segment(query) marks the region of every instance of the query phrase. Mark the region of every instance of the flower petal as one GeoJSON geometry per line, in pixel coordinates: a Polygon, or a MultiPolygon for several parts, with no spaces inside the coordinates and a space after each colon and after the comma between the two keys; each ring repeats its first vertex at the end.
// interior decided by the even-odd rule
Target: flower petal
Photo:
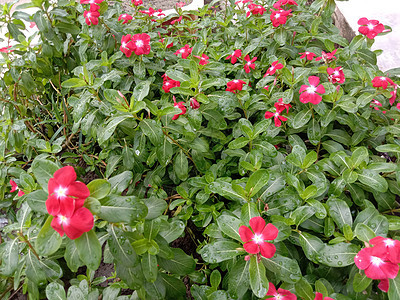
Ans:
{"type": "Polygon", "coordinates": [[[61,225],[61,223],[58,217],[54,217],[51,223],[51,227],[61,235],[59,236],[63,236],[64,235],[64,231],[61,225]]]}
{"type": "Polygon", "coordinates": [[[277,294],[277,292],[275,287],[273,283],[269,282],[269,287],[268,291],[266,295],[276,296],[277,294]]]}
{"type": "Polygon", "coordinates": [[[243,246],[244,248],[248,253],[255,254],[259,253],[260,251],[259,245],[257,244],[253,241],[250,241],[246,243],[243,246]]]}
{"type": "Polygon", "coordinates": [[[46,205],[47,210],[49,214],[55,216],[59,213],[60,209],[60,205],[59,201],[55,195],[50,195],[47,199],[45,203],[46,205]]]}
{"type": "Polygon", "coordinates": [[[266,258],[270,258],[273,257],[276,251],[276,249],[275,245],[272,244],[267,242],[266,242],[259,244],[259,245],[261,249],[261,255],[266,258]]]}
{"type": "Polygon", "coordinates": [[[243,242],[247,242],[251,240],[254,236],[253,232],[246,226],[242,225],[244,226],[240,226],[239,230],[239,234],[243,242]]]}
{"type": "Polygon", "coordinates": [[[266,240],[273,240],[277,238],[279,231],[273,224],[269,223],[265,226],[265,227],[263,231],[262,232],[263,238],[266,240]]]}
{"type": "Polygon", "coordinates": [[[316,89],[316,92],[322,94],[326,93],[325,92],[325,89],[323,85],[321,84],[322,85],[318,85],[316,89]]]}
{"type": "Polygon", "coordinates": [[[67,186],[76,181],[76,174],[74,168],[71,166],[66,166],[60,169],[55,172],[53,177],[57,182],[58,184],[63,186],[67,186]]]}
{"type": "Polygon", "coordinates": [[[251,228],[255,234],[259,234],[263,232],[263,230],[265,227],[265,220],[261,217],[257,216],[250,219],[249,222],[251,228]]]}
{"type": "Polygon", "coordinates": [[[77,209],[73,215],[70,219],[68,225],[64,225],[63,228],[67,236],[72,239],[75,239],[81,236],[84,232],[88,232],[89,231],[93,228],[94,220],[92,213],[87,209],[87,208],[84,207],[77,209]]]}
{"type": "Polygon", "coordinates": [[[69,185],[68,190],[68,196],[84,199],[88,198],[90,196],[90,192],[86,185],[82,182],[76,181],[69,185]]]}
{"type": "Polygon", "coordinates": [[[316,87],[319,83],[320,82],[320,78],[316,76],[310,76],[308,79],[308,80],[311,85],[316,87]]]}

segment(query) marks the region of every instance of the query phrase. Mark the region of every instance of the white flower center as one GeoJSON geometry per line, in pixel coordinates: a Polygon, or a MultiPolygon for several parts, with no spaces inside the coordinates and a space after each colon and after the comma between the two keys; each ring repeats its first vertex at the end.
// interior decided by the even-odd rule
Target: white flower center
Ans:
{"type": "Polygon", "coordinates": [[[311,53],[309,52],[305,52],[306,55],[309,55],[311,53]]]}
{"type": "Polygon", "coordinates": [[[282,299],[280,294],[278,294],[275,296],[275,300],[279,300],[282,299]]]}
{"type": "Polygon", "coordinates": [[[135,153],[136,155],[140,155],[140,151],[138,150],[136,150],[135,153]]]}
{"type": "Polygon", "coordinates": [[[264,242],[263,236],[260,234],[255,234],[253,240],[256,244],[260,244],[260,243],[264,242]]]}
{"type": "Polygon", "coordinates": [[[370,259],[372,264],[376,266],[378,266],[384,263],[384,261],[380,258],[375,256],[371,256],[371,258],[370,259]]]}
{"type": "Polygon", "coordinates": [[[68,218],[64,216],[60,215],[62,216],[59,216],[59,223],[62,224],[68,224],[68,218]]]}
{"type": "Polygon", "coordinates": [[[240,81],[238,80],[233,80],[234,83],[238,83],[240,81]]]}
{"type": "Polygon", "coordinates": [[[169,86],[170,84],[171,83],[167,82],[166,81],[165,86],[169,86]]]}
{"type": "Polygon", "coordinates": [[[275,18],[279,18],[280,16],[279,12],[278,14],[275,15],[275,18]]]}
{"type": "Polygon", "coordinates": [[[269,71],[273,71],[275,69],[272,65],[269,69],[269,71]]]}
{"type": "Polygon", "coordinates": [[[337,70],[332,73],[336,76],[339,76],[339,72],[337,70]]]}
{"type": "Polygon", "coordinates": [[[122,43],[122,48],[128,48],[126,47],[127,43],[123,42],[122,43]]]}
{"type": "Polygon", "coordinates": [[[385,81],[386,81],[386,77],[380,77],[380,80],[385,81]]]}
{"type": "Polygon", "coordinates": [[[91,17],[91,13],[89,13],[91,12],[87,13],[87,18],[90,18],[91,17]]]}
{"type": "Polygon", "coordinates": [[[273,115],[276,117],[280,116],[279,115],[279,113],[277,112],[273,115]]]}
{"type": "Polygon", "coordinates": [[[136,43],[137,48],[138,47],[142,47],[144,44],[142,40],[137,40],[136,43]]]}
{"type": "Polygon", "coordinates": [[[307,88],[307,92],[311,94],[314,94],[316,91],[317,90],[315,86],[310,86],[307,88]]]}
{"type": "Polygon", "coordinates": [[[385,239],[384,242],[387,247],[393,247],[395,245],[395,241],[390,239],[385,239]]]}
{"type": "Polygon", "coordinates": [[[55,192],[56,192],[57,198],[61,198],[66,197],[67,189],[68,188],[64,188],[60,186],[55,192]]]}
{"type": "Polygon", "coordinates": [[[252,62],[250,61],[246,63],[248,64],[246,65],[251,65],[252,62]]]}
{"type": "Polygon", "coordinates": [[[185,51],[185,49],[180,49],[179,51],[180,53],[184,53],[185,51]]]}
{"type": "Polygon", "coordinates": [[[375,26],[373,24],[369,23],[367,26],[369,30],[373,30],[375,26]]]}

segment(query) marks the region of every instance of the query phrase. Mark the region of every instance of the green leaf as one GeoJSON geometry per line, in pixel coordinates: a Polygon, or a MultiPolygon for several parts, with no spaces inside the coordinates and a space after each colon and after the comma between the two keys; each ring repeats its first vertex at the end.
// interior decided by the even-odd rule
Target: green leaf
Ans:
{"type": "Polygon", "coordinates": [[[111,190],[111,185],[107,180],[101,179],[96,179],[92,181],[87,185],[87,186],[90,192],[90,197],[92,197],[98,199],[102,199],[108,195],[111,190]]]}
{"type": "Polygon", "coordinates": [[[166,75],[172,79],[178,81],[182,82],[181,83],[185,81],[190,81],[190,77],[184,73],[180,71],[176,70],[167,70],[166,75]]]}
{"type": "Polygon", "coordinates": [[[238,249],[243,247],[241,245],[234,242],[228,241],[217,241],[212,243],[206,244],[199,252],[204,260],[209,263],[218,263],[227,260],[231,259],[237,256],[241,253],[238,249]]]}
{"type": "Polygon", "coordinates": [[[56,164],[51,161],[40,158],[37,158],[33,161],[32,166],[32,170],[34,174],[36,179],[43,189],[43,190],[47,192],[48,188],[47,189],[47,184],[50,178],[52,178],[54,174],[59,168],[56,164]]]}
{"type": "Polygon", "coordinates": [[[319,263],[319,258],[321,250],[325,247],[324,243],[317,237],[306,232],[302,232],[300,233],[299,234],[299,241],[302,248],[307,258],[315,263],[319,263]]]}
{"type": "Polygon", "coordinates": [[[75,244],[74,240],[67,239],[66,244],[66,249],[64,255],[64,259],[66,260],[67,264],[71,271],[76,272],[77,272],[78,268],[82,266],[83,264],[79,257],[79,254],[75,244]]]}
{"type": "Polygon", "coordinates": [[[94,231],[93,230],[83,233],[79,238],[75,239],[75,244],[78,251],[79,256],[81,260],[89,269],[94,271],[97,270],[100,264],[102,255],[102,251],[100,243],[94,231]]]}
{"type": "Polygon", "coordinates": [[[168,229],[164,230],[160,230],[159,235],[160,235],[169,243],[177,239],[183,232],[185,228],[185,224],[180,220],[175,220],[171,222],[170,221],[168,229]]]}
{"type": "Polygon", "coordinates": [[[249,178],[246,184],[245,190],[246,192],[249,196],[250,197],[254,196],[257,192],[267,184],[269,180],[269,174],[268,170],[262,169],[260,169],[253,173],[249,178]]]}
{"type": "Polygon", "coordinates": [[[52,282],[46,286],[46,296],[48,300],[66,300],[66,294],[63,286],[60,284],[56,282],[52,282]]]}
{"type": "Polygon", "coordinates": [[[345,201],[335,198],[330,198],[326,203],[328,210],[329,214],[341,230],[343,230],[343,226],[346,224],[350,226],[351,227],[353,223],[353,222],[350,209],[345,201]]]}
{"type": "Polygon", "coordinates": [[[107,141],[113,134],[117,126],[122,122],[129,118],[133,118],[133,116],[129,115],[121,115],[123,116],[119,116],[111,117],[108,122],[106,127],[98,133],[98,141],[100,145],[107,141]]]}
{"type": "Polygon", "coordinates": [[[287,34],[285,29],[281,26],[275,30],[274,36],[273,36],[275,41],[281,46],[285,45],[286,39],[286,34],[287,34]]]}
{"type": "Polygon", "coordinates": [[[232,297],[240,299],[244,295],[248,289],[249,285],[249,261],[242,260],[238,259],[232,269],[229,270],[228,275],[228,290],[232,297]]]}
{"type": "Polygon", "coordinates": [[[400,217],[396,216],[386,215],[385,217],[387,218],[389,226],[389,230],[393,231],[394,230],[400,230],[400,217]]]}
{"type": "Polygon", "coordinates": [[[46,283],[46,275],[44,271],[42,269],[39,261],[35,255],[33,254],[31,250],[29,250],[27,254],[25,259],[26,263],[26,277],[31,281],[38,285],[41,285],[46,283]]]}
{"type": "Polygon", "coordinates": [[[160,272],[161,278],[166,289],[166,299],[174,299],[178,300],[185,299],[186,295],[186,287],[184,283],[180,280],[172,276],[170,276],[166,274],[161,273],[160,272]]]}
{"type": "Polygon", "coordinates": [[[86,84],[85,80],[77,78],[71,78],[67,80],[63,82],[62,82],[61,86],[64,88],[72,88],[83,87],[87,85],[87,82],[86,84]]]}
{"type": "Polygon", "coordinates": [[[376,147],[376,150],[380,152],[386,153],[387,152],[396,153],[400,153],[400,146],[396,144],[384,144],[386,145],[381,145],[376,147]]]}
{"type": "Polygon", "coordinates": [[[302,127],[306,125],[311,118],[312,114],[310,109],[304,109],[296,114],[293,119],[290,119],[290,125],[295,129],[301,128],[302,127]]]}
{"type": "Polygon", "coordinates": [[[254,217],[259,216],[260,216],[256,203],[252,202],[248,202],[243,205],[241,209],[241,219],[245,225],[249,224],[249,220],[254,217]]]}
{"type": "Polygon", "coordinates": [[[157,257],[148,252],[141,256],[142,258],[141,262],[144,278],[149,282],[155,282],[158,276],[157,257]]]}
{"type": "Polygon", "coordinates": [[[299,193],[300,197],[304,200],[311,198],[317,194],[318,188],[314,185],[310,185],[303,191],[299,193]]]}
{"type": "Polygon", "coordinates": [[[368,151],[366,147],[357,147],[353,152],[352,157],[351,155],[352,167],[355,168],[357,168],[364,160],[367,164],[368,163],[369,157],[368,151]]]}
{"type": "Polygon", "coordinates": [[[60,247],[62,242],[62,238],[58,232],[51,227],[51,223],[54,217],[49,215],[46,221],[39,233],[36,240],[35,245],[36,250],[39,255],[44,256],[48,256],[56,252],[60,247]]]}
{"type": "Polygon", "coordinates": [[[311,206],[300,206],[302,207],[298,207],[293,213],[292,211],[291,217],[294,221],[297,226],[299,225],[311,217],[315,214],[315,208],[311,206]]]}
{"type": "Polygon", "coordinates": [[[165,211],[167,207],[167,202],[163,199],[159,199],[154,197],[150,197],[146,199],[145,198],[144,203],[147,207],[147,209],[148,213],[145,218],[146,220],[150,220],[159,217],[165,211]]]}
{"type": "Polygon", "coordinates": [[[181,149],[175,157],[173,167],[175,173],[180,180],[185,181],[188,177],[188,175],[189,169],[187,156],[184,154],[182,150],[181,149]]]}
{"type": "Polygon", "coordinates": [[[232,188],[232,184],[227,182],[217,181],[219,182],[213,182],[208,186],[211,192],[219,194],[225,198],[226,198],[233,201],[246,202],[247,200],[244,196],[238,193],[232,188]]]}
{"type": "Polygon", "coordinates": [[[244,223],[239,219],[233,216],[222,214],[222,215],[218,217],[216,221],[219,228],[223,233],[232,238],[240,242],[242,242],[242,241],[238,232],[240,226],[244,223]]]}
{"type": "Polygon", "coordinates": [[[320,251],[319,261],[323,264],[328,266],[335,267],[343,267],[348,266],[354,264],[354,258],[360,250],[359,246],[350,243],[346,243],[342,242],[344,243],[340,243],[333,245],[325,245],[320,251]]]}
{"type": "Polygon", "coordinates": [[[353,288],[355,292],[360,293],[367,289],[371,283],[373,281],[364,274],[356,273],[353,280],[353,288]]]}
{"type": "Polygon", "coordinates": [[[226,129],[227,125],[227,124],[222,114],[215,110],[208,109],[201,112],[205,119],[207,119],[209,122],[209,126],[221,130],[226,129]]]}
{"type": "Polygon", "coordinates": [[[133,93],[132,95],[136,103],[137,102],[141,101],[148,95],[150,88],[151,81],[141,81],[140,83],[136,85],[133,91],[133,93]]]}
{"type": "Polygon", "coordinates": [[[386,192],[388,188],[388,184],[386,180],[381,176],[380,176],[378,172],[372,170],[364,169],[363,169],[361,173],[358,174],[358,180],[362,183],[368,186],[378,192],[382,192],[382,193],[386,192]]]}
{"type": "Polygon", "coordinates": [[[295,145],[293,148],[291,153],[286,157],[286,161],[297,167],[301,168],[303,164],[303,162],[306,156],[306,153],[304,149],[299,145],[295,145]]]}
{"type": "Polygon", "coordinates": [[[257,257],[256,256],[252,256],[250,260],[249,271],[249,278],[250,286],[253,292],[257,297],[261,298],[265,296],[268,291],[269,283],[265,273],[265,269],[264,265],[260,262],[257,261],[257,257]]]}
{"type": "Polygon", "coordinates": [[[355,234],[359,240],[366,242],[370,242],[368,241],[376,236],[374,232],[370,227],[363,223],[358,223],[355,228],[355,234]]]}
{"type": "Polygon", "coordinates": [[[19,242],[17,238],[14,239],[6,242],[5,245],[2,245],[3,247],[1,255],[2,262],[0,267],[0,271],[2,275],[10,277],[12,277],[18,266],[19,258],[19,251],[18,242],[19,242]]]}
{"type": "Polygon", "coordinates": [[[110,239],[109,237],[108,242],[111,254],[113,255],[114,259],[120,263],[122,263],[127,267],[134,267],[136,264],[137,256],[129,240],[125,236],[123,231],[112,224],[109,228],[110,239]]]}
{"type": "Polygon", "coordinates": [[[101,218],[109,222],[116,223],[123,222],[128,223],[139,220],[143,218],[147,215],[147,208],[143,202],[134,196],[118,196],[113,194],[100,200],[102,206],[99,214],[97,215],[101,218]]]}
{"type": "Polygon", "coordinates": [[[173,153],[173,149],[171,144],[167,138],[168,137],[165,137],[162,143],[156,147],[156,150],[157,158],[159,162],[162,166],[164,166],[168,165],[171,161],[171,160],[173,153]]]}
{"type": "Polygon", "coordinates": [[[158,276],[156,281],[154,282],[148,282],[150,281],[145,282],[144,287],[149,296],[149,299],[160,300],[161,300],[165,299],[166,289],[164,282],[161,277],[162,276],[158,276]]]}
{"type": "Polygon", "coordinates": [[[123,282],[127,284],[129,288],[136,290],[140,289],[144,283],[145,279],[142,271],[141,264],[139,264],[135,267],[133,268],[129,268],[125,267],[125,265],[120,263],[116,263],[115,266],[117,276],[123,280],[123,282]]]}
{"type": "Polygon", "coordinates": [[[308,282],[303,276],[295,285],[295,287],[296,295],[300,297],[305,300],[314,300],[314,294],[313,290],[311,286],[308,282]]]}
{"type": "Polygon", "coordinates": [[[389,279],[389,285],[388,296],[389,300],[396,300],[400,298],[400,275],[399,275],[394,279],[389,279]]]}
{"type": "Polygon", "coordinates": [[[186,276],[195,270],[196,264],[195,260],[190,256],[184,253],[183,249],[176,248],[172,248],[173,255],[173,259],[169,259],[159,258],[157,263],[165,270],[170,273],[175,274],[182,276],[186,276]]]}
{"type": "Polygon", "coordinates": [[[356,35],[352,40],[349,45],[349,49],[354,53],[356,50],[360,48],[364,41],[364,36],[362,35],[356,35]]]}
{"type": "Polygon", "coordinates": [[[246,146],[250,141],[250,139],[246,137],[239,137],[235,139],[228,144],[229,149],[240,149],[246,146]]]}
{"type": "Polygon", "coordinates": [[[144,120],[140,121],[139,126],[143,132],[150,140],[152,144],[156,146],[161,144],[163,139],[163,133],[160,124],[158,124],[155,120],[149,119],[142,119],[144,120]]]}
{"type": "Polygon", "coordinates": [[[302,163],[301,169],[305,169],[309,167],[316,161],[317,161],[318,157],[317,153],[314,151],[310,151],[305,157],[302,163]]]}
{"type": "Polygon", "coordinates": [[[266,268],[277,276],[281,280],[285,282],[293,284],[297,282],[301,279],[301,271],[297,261],[294,259],[286,257],[276,254],[273,258],[268,258],[262,257],[262,261],[266,268]]]}

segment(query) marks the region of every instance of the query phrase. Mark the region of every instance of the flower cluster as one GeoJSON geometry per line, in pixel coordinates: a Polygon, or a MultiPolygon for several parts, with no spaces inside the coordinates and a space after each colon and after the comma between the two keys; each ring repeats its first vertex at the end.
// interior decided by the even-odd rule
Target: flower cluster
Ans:
{"type": "Polygon", "coordinates": [[[12,187],[10,191],[12,193],[18,190],[17,196],[18,195],[20,197],[24,195],[25,193],[21,190],[20,189],[16,183],[12,179],[8,182],[10,183],[12,187]]]}
{"type": "Polygon", "coordinates": [[[226,91],[229,91],[233,93],[236,93],[236,91],[241,91],[243,89],[243,85],[247,83],[246,82],[242,80],[235,79],[227,83],[227,86],[226,91]]]}
{"type": "Polygon", "coordinates": [[[315,105],[320,103],[322,99],[322,97],[318,94],[323,94],[325,93],[325,89],[322,84],[319,84],[320,80],[320,78],[316,76],[310,76],[308,79],[310,86],[306,85],[302,85],[299,91],[300,95],[300,102],[304,103],[308,103],[309,102],[315,105]]]}
{"type": "Polygon", "coordinates": [[[163,77],[163,85],[162,89],[163,89],[165,93],[169,93],[171,88],[175,87],[179,87],[181,82],[173,80],[170,78],[165,74],[161,77],[163,77]]]}
{"type": "Polygon", "coordinates": [[[84,16],[86,24],[90,26],[91,25],[97,25],[99,21],[99,19],[98,19],[100,15],[99,11],[100,7],[98,4],[102,3],[104,0],[81,0],[80,3],[83,4],[90,4],[90,9],[84,11],[84,16]]]}
{"type": "Polygon", "coordinates": [[[344,75],[342,67],[330,68],[329,66],[327,69],[328,77],[329,81],[334,84],[337,83],[341,84],[345,82],[345,75],[344,75]]]}
{"type": "MultiPolygon", "coordinates": [[[[390,92],[391,98],[389,98],[389,102],[391,106],[392,105],[395,103],[397,97],[397,93],[398,85],[393,82],[390,78],[383,76],[376,76],[372,81],[373,88],[374,87],[378,89],[378,90],[381,89],[385,90],[389,88],[389,87],[394,89],[391,91],[390,92]]],[[[400,103],[398,103],[397,106],[398,109],[400,109],[400,103]]]]}
{"type": "Polygon", "coordinates": [[[173,120],[174,120],[178,119],[180,115],[182,115],[186,113],[187,109],[185,106],[185,102],[182,101],[177,103],[176,101],[176,97],[174,96],[173,95],[174,107],[180,108],[178,109],[181,109],[181,112],[179,114],[175,114],[172,119],[173,120]]]}
{"type": "Polygon", "coordinates": [[[133,51],[136,55],[145,55],[149,54],[151,49],[150,44],[150,37],[149,35],[145,33],[140,33],[142,34],[136,34],[132,36],[130,34],[122,36],[120,49],[127,57],[131,57],[133,51]]]}
{"type": "Polygon", "coordinates": [[[255,63],[254,63],[257,59],[257,57],[253,57],[251,60],[249,55],[247,55],[242,59],[242,50],[240,49],[236,49],[233,53],[225,58],[226,60],[230,59],[232,64],[234,64],[239,60],[237,59],[241,59],[243,60],[244,64],[244,69],[246,73],[250,73],[251,70],[250,69],[254,70],[255,68],[255,63]]]}
{"type": "Polygon", "coordinates": [[[399,270],[400,256],[400,241],[378,236],[369,241],[369,244],[373,245],[373,247],[367,247],[360,250],[354,258],[354,262],[359,269],[364,270],[366,276],[372,279],[381,280],[380,288],[385,289],[386,293],[389,286],[388,278],[392,279],[396,278],[399,270]]]}
{"type": "Polygon", "coordinates": [[[193,47],[192,49],[187,43],[186,45],[175,52],[174,54],[177,56],[180,54],[181,54],[182,59],[186,59],[192,52],[193,47]]]}
{"type": "Polygon", "coordinates": [[[84,232],[88,232],[93,228],[94,220],[92,213],[87,208],[83,207],[85,200],[89,197],[90,193],[89,190],[85,184],[76,180],[76,174],[74,168],[69,165],[58,170],[54,173],[53,178],[50,178],[48,184],[48,197],[46,201],[46,206],[48,213],[54,217],[50,225],[62,236],[65,234],[71,239],[75,239],[81,236],[84,232]]]}
{"type": "Polygon", "coordinates": [[[270,258],[274,256],[276,249],[274,245],[266,240],[271,241],[277,238],[278,233],[278,229],[274,225],[270,223],[266,224],[265,220],[261,217],[254,217],[249,220],[249,224],[251,229],[246,226],[240,226],[239,230],[239,234],[244,244],[243,246],[246,251],[251,254],[256,254],[260,253],[264,258],[270,258]]]}
{"type": "Polygon", "coordinates": [[[289,108],[292,107],[290,104],[287,104],[283,103],[283,99],[281,98],[274,104],[275,108],[275,113],[267,111],[265,114],[265,118],[268,119],[274,117],[274,122],[276,127],[280,127],[282,125],[281,121],[287,121],[287,118],[281,115],[282,112],[286,109],[287,114],[289,112],[289,108]]]}
{"type": "Polygon", "coordinates": [[[358,20],[358,25],[361,25],[358,30],[361,34],[365,35],[366,37],[370,39],[374,39],[379,33],[383,32],[385,28],[383,24],[379,23],[379,21],[377,20],[368,20],[367,18],[363,17],[358,20]]]}
{"type": "Polygon", "coordinates": [[[123,21],[122,24],[125,24],[130,22],[133,18],[131,15],[124,13],[125,14],[121,14],[118,19],[118,21],[122,21],[121,20],[123,21]]]}
{"type": "Polygon", "coordinates": [[[270,19],[274,27],[278,27],[281,25],[282,25],[286,24],[287,20],[287,17],[291,15],[291,9],[286,11],[286,10],[281,9],[277,10],[270,9],[271,12],[270,19]]]}

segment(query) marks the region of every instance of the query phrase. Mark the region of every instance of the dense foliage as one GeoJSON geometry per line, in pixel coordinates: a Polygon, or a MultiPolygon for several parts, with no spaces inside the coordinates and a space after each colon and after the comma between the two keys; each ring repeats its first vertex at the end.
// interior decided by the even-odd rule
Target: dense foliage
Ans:
{"type": "Polygon", "coordinates": [[[400,171],[397,161],[400,154],[400,106],[397,102],[397,69],[384,74],[376,66],[377,51],[369,50],[375,39],[391,29],[363,17],[361,33],[349,43],[332,24],[331,16],[335,8],[335,0],[318,0],[308,5],[305,0],[251,1],[226,2],[226,10],[210,9],[216,2],[195,11],[185,12],[178,5],[176,14],[162,18],[162,12],[151,8],[145,11],[140,0],[132,1],[132,11],[125,14],[119,1],[33,0],[22,6],[38,8],[32,16],[20,11],[11,11],[13,4],[2,5],[0,25],[9,31],[0,51],[1,78],[0,85],[0,206],[2,215],[0,253],[0,290],[2,299],[18,292],[29,293],[29,299],[118,299],[184,299],[190,294],[195,299],[256,299],[270,297],[274,299],[400,299],[400,280],[397,255],[381,245],[392,245],[398,250],[400,171]],[[26,36],[25,25],[30,22],[39,29],[31,36],[26,36]],[[99,272],[110,263],[115,268],[105,276],[99,272]]]}

